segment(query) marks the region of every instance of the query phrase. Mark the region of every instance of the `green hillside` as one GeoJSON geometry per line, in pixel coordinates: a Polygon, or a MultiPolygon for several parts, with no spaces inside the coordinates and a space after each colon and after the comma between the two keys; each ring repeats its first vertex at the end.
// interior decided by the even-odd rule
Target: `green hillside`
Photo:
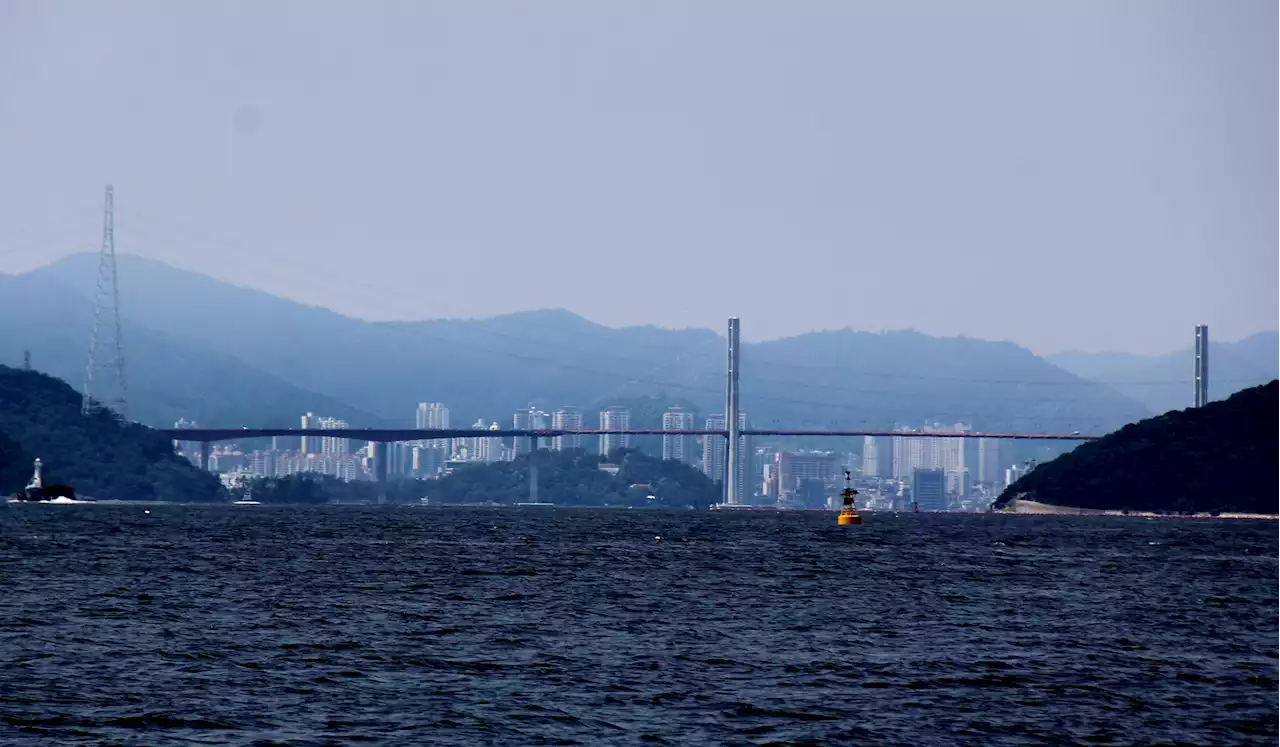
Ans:
{"type": "Polygon", "coordinates": [[[706,508],[720,499],[720,488],[700,471],[682,463],[654,458],[634,450],[618,450],[611,458],[619,469],[615,475],[600,469],[602,458],[582,450],[549,451],[541,450],[535,456],[523,455],[511,462],[469,465],[440,480],[425,483],[427,495],[434,503],[517,503],[529,499],[530,457],[538,467],[538,497],[540,501],[571,506],[627,506],[641,508],[706,508]]]}
{"type": "Polygon", "coordinates": [[[174,452],[171,441],[146,426],[124,422],[108,409],[91,416],[81,415],[81,395],[61,380],[37,372],[20,370],[0,365],[0,480],[0,493],[10,494],[22,488],[30,476],[33,456],[43,459],[45,482],[69,484],[80,494],[100,499],[199,501],[217,501],[225,498],[219,479],[198,469],[174,452]]]}

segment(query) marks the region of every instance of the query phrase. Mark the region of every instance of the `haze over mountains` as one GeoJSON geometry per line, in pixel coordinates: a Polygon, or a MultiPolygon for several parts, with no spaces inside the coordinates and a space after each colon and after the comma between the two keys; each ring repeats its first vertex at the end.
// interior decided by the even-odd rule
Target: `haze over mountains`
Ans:
{"type": "MultiPolygon", "coordinates": [[[[1191,396],[1191,378],[1193,367],[1193,345],[1185,349],[1159,356],[1146,356],[1121,353],[1087,353],[1075,351],[1046,356],[1050,362],[1080,377],[1106,384],[1143,404],[1155,414],[1188,407],[1191,396]]],[[[1280,375],[1280,336],[1275,332],[1257,333],[1237,342],[1214,342],[1211,328],[1208,362],[1210,400],[1222,400],[1243,389],[1267,383],[1280,375]]]]}
{"type": "MultiPolygon", "coordinates": [[[[443,401],[451,408],[454,426],[468,425],[480,417],[508,424],[513,410],[533,404],[548,410],[570,404],[585,408],[589,425],[600,402],[652,396],[684,401],[704,415],[723,410],[724,338],[711,330],[665,330],[652,327],[606,328],[562,310],[534,311],[479,320],[371,323],[224,283],[151,260],[122,255],[119,270],[133,418],[165,427],[182,415],[206,425],[295,425],[306,411],[347,419],[353,425],[410,425],[417,401],[443,401]]],[[[1153,408],[1089,377],[1111,369],[1086,356],[1062,360],[1083,375],[1074,374],[1012,343],[927,336],[916,332],[868,333],[842,329],[743,346],[742,405],[755,425],[800,428],[869,427],[964,421],[983,431],[1106,431],[1154,413],[1153,408]]],[[[82,380],[92,314],[97,255],[80,253],[20,276],[0,277],[0,363],[20,366],[23,348],[31,350],[35,367],[76,384],[82,380]]],[[[1189,392],[1190,365],[1185,357],[1180,370],[1162,376],[1189,392]]],[[[1223,367],[1228,354],[1215,353],[1223,367]]]]}

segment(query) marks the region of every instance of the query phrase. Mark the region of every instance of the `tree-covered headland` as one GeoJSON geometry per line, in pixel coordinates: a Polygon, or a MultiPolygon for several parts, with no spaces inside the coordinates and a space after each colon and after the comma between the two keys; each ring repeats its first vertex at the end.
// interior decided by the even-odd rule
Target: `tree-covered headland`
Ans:
{"type": "Polygon", "coordinates": [[[433,503],[515,503],[529,501],[530,461],[537,467],[537,501],[569,506],[596,506],[705,509],[720,499],[720,487],[700,471],[684,463],[656,458],[635,450],[619,449],[607,458],[576,449],[561,451],[544,450],[519,456],[515,461],[468,465],[439,480],[426,482],[427,495],[433,503]]]}
{"type": "Polygon", "coordinates": [[[31,475],[34,457],[42,459],[44,483],[70,485],[81,495],[100,499],[163,500],[193,502],[226,500],[226,495],[217,476],[201,471],[174,451],[172,441],[151,428],[127,421],[108,408],[85,416],[81,411],[82,395],[60,379],[35,372],[0,365],[0,481],[0,493],[10,495],[25,486],[31,475]]]}
{"type": "Polygon", "coordinates": [[[1003,508],[1016,499],[1084,509],[1176,513],[1277,513],[1278,383],[1274,382],[1240,391],[1227,399],[1201,407],[1172,412],[1133,423],[1098,440],[1088,442],[1019,478],[998,497],[994,508],[1003,508]]]}

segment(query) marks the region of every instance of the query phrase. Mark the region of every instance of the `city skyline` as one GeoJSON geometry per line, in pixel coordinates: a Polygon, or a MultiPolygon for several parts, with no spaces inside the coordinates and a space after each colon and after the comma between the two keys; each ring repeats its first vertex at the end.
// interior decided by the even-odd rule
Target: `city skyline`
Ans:
{"type": "Polygon", "coordinates": [[[106,6],[16,2],[0,7],[0,61],[13,71],[0,114],[0,159],[24,178],[0,187],[0,271],[18,272],[97,245],[102,185],[117,187],[117,248],[363,319],[471,318],[560,306],[607,326],[711,327],[727,314],[743,316],[748,342],[843,327],[1015,341],[1041,354],[1073,350],[1158,353],[1181,348],[1184,328],[1207,323],[1221,341],[1275,328],[1276,91],[1275,4],[978,4],[921,16],[894,4],[830,4],[804,14],[776,14],[761,6],[634,10],[619,7],[498,13],[468,6],[386,6],[364,13],[316,3],[305,14],[309,34],[288,34],[296,16],[281,6],[259,8],[250,26],[231,7],[188,5],[153,14],[129,3],[106,6]],[[725,292],[691,293],[678,304],[653,304],[650,293],[619,294],[615,282],[592,283],[603,255],[627,262],[627,283],[638,289],[664,288],[674,274],[725,292]],[[331,49],[341,40],[348,64],[334,67],[331,49]],[[449,277],[421,294],[422,277],[449,277]]]}
{"type": "MultiPolygon", "coordinates": [[[[974,433],[968,423],[924,422],[920,427],[898,426],[892,435],[862,437],[862,452],[786,447],[773,437],[755,443],[752,436],[743,434],[736,476],[737,497],[724,505],[814,508],[833,507],[844,470],[855,471],[867,492],[865,506],[903,510],[918,492],[920,477],[936,475],[936,485],[919,506],[925,510],[980,510],[1021,473],[1014,452],[995,439],[978,437],[976,450],[967,451],[966,440],[948,435],[974,433]]],[[[513,461],[530,455],[532,440],[524,436],[481,435],[502,431],[500,424],[480,416],[471,426],[472,434],[445,438],[430,438],[382,443],[322,434],[350,427],[344,420],[308,412],[300,416],[300,434],[272,438],[270,447],[248,450],[235,443],[213,447],[180,438],[184,433],[201,428],[197,422],[182,417],[174,423],[175,448],[197,465],[217,473],[229,488],[251,478],[278,478],[307,473],[325,475],[346,481],[391,479],[441,480],[463,465],[513,461]]],[[[724,436],[695,435],[695,411],[672,405],[662,413],[660,458],[697,469],[724,492],[727,463],[724,436]]],[[[516,410],[511,420],[516,430],[581,426],[582,408],[566,404],[550,414],[533,406],[516,410]]],[[[447,403],[419,402],[413,413],[418,429],[448,428],[449,412],[447,403]]],[[[616,471],[620,465],[611,461],[616,449],[648,449],[630,444],[628,433],[599,435],[600,469],[616,471]]],[[[631,409],[613,405],[599,411],[601,429],[630,429],[631,409]]],[[[538,448],[553,451],[585,449],[559,437],[540,441],[538,448]]],[[[710,414],[705,421],[706,429],[724,428],[724,414],[710,414]]],[[[741,428],[751,426],[745,411],[738,413],[741,428]]]]}

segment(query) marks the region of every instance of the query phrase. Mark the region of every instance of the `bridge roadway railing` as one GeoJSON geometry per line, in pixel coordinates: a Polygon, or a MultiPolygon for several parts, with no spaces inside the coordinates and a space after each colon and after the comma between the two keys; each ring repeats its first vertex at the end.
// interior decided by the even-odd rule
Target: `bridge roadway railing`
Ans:
{"type": "MultiPolygon", "coordinates": [[[[396,442],[439,439],[504,437],[549,438],[567,435],[602,435],[607,434],[654,435],[711,435],[727,437],[727,430],[700,429],[680,430],[646,429],[504,429],[500,430],[478,429],[335,429],[253,428],[220,428],[159,429],[160,433],[174,440],[194,442],[211,442],[282,436],[302,436],[340,438],[377,442],[396,442]]],[[[980,438],[1059,441],[1079,441],[1096,440],[1102,436],[1074,433],[994,433],[972,432],[950,433],[864,430],[762,429],[745,429],[738,431],[744,436],[852,437],[865,436],[927,438],[980,438]]]]}

